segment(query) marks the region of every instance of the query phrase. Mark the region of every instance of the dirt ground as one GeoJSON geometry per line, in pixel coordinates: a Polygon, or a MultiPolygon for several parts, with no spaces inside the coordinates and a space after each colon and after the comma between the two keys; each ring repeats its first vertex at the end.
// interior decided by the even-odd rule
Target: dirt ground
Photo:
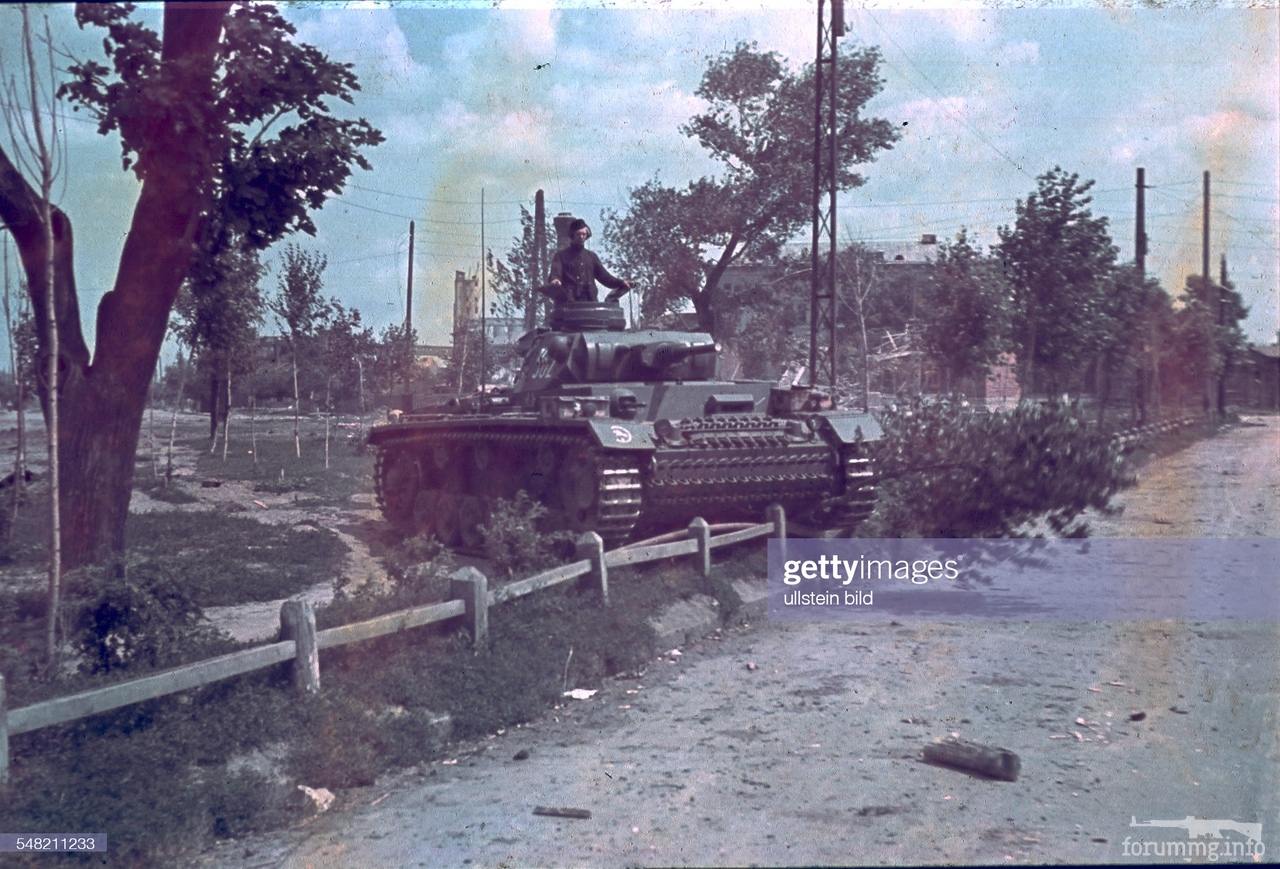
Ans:
{"type": "MultiPolygon", "coordinates": [[[[1195,817],[1261,824],[1264,847],[1280,832],[1280,662],[1276,613],[1259,613],[1256,621],[945,622],[907,615],[870,623],[766,623],[669,654],[636,677],[612,679],[591,700],[571,701],[543,721],[458,746],[454,756],[339,796],[339,807],[299,829],[229,844],[206,856],[210,864],[255,866],[414,865],[661,865],[1161,862],[1160,851],[1133,849],[1187,846],[1184,830],[1137,828],[1134,823],[1195,817]],[[921,763],[921,747],[949,733],[1017,752],[1023,775],[1010,784],[921,763]],[[590,809],[586,820],[533,815],[536,805],[590,809]]],[[[1258,539],[1280,534],[1280,418],[1260,418],[1148,465],[1139,486],[1122,496],[1123,516],[1098,518],[1094,532],[1106,536],[1258,539]]],[[[1229,832],[1220,847],[1240,840],[1229,832]]]]}
{"type": "MultiPolygon", "coordinates": [[[[177,487],[198,500],[193,503],[176,504],[151,498],[144,491],[134,490],[130,505],[130,512],[235,510],[260,522],[278,525],[324,527],[338,536],[349,550],[340,576],[323,576],[298,596],[317,605],[331,601],[337,584],[350,591],[367,582],[387,583],[387,574],[381,562],[370,552],[370,544],[381,527],[381,516],[375,505],[371,478],[368,492],[358,494],[342,505],[300,505],[295,493],[273,494],[256,491],[252,482],[222,478],[217,487],[203,488],[196,470],[197,451],[183,441],[208,436],[208,416],[186,412],[178,414],[172,473],[177,487]]],[[[280,600],[207,608],[205,614],[211,623],[241,642],[273,638],[278,633],[280,600]]],[[[40,414],[28,413],[28,467],[43,480],[48,465],[40,414]]],[[[156,412],[154,434],[157,466],[163,470],[167,461],[171,413],[156,412]]],[[[0,415],[0,454],[12,459],[16,438],[16,413],[7,410],[0,415]]],[[[9,585],[38,585],[44,582],[44,568],[27,570],[10,568],[0,572],[0,580],[9,585]]],[[[291,430],[291,417],[278,416],[259,419],[262,432],[291,430]]],[[[151,427],[145,421],[139,445],[139,462],[149,463],[152,453],[151,427]]],[[[347,428],[333,428],[333,449],[345,448],[351,434],[347,428]]],[[[303,435],[312,441],[323,431],[323,424],[304,419],[303,435]]],[[[234,431],[232,443],[243,449],[246,434],[234,431]]],[[[243,427],[246,421],[233,417],[233,426],[243,427]]]]}

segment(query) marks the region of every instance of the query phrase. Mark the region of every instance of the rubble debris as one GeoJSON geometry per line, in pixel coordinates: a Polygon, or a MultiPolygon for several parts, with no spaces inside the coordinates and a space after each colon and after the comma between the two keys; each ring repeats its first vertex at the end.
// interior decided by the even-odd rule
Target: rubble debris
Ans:
{"type": "Polygon", "coordinates": [[[528,749],[521,749],[513,755],[512,760],[517,761],[521,761],[526,760],[530,757],[530,753],[528,749]]]}
{"type": "Polygon", "coordinates": [[[976,772],[992,778],[1014,782],[1020,773],[1020,757],[1007,749],[989,746],[953,737],[926,745],[923,751],[924,761],[934,764],[976,772]]]}
{"type": "Polygon", "coordinates": [[[298,785],[297,788],[310,800],[317,813],[322,813],[331,808],[336,798],[334,794],[327,788],[322,788],[314,789],[305,785],[298,785]]]}
{"type": "Polygon", "coordinates": [[[567,807],[557,807],[535,806],[532,813],[535,815],[576,819],[589,819],[593,816],[590,810],[567,807]]]}
{"type": "Polygon", "coordinates": [[[1145,711],[1133,711],[1128,716],[1129,720],[1134,722],[1143,721],[1147,716],[1145,711]]]}
{"type": "Polygon", "coordinates": [[[563,696],[578,700],[586,700],[592,698],[598,691],[598,689],[588,689],[577,688],[563,692],[563,696]]]}

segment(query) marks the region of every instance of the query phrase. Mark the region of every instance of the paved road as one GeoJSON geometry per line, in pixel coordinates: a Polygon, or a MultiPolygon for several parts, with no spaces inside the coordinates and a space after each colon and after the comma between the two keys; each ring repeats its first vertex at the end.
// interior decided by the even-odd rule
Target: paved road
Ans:
{"type": "MultiPolygon", "coordinates": [[[[575,701],[544,722],[461,748],[455,763],[436,764],[365,791],[342,795],[348,804],[320,818],[308,829],[252,844],[246,863],[293,866],[362,865],[530,865],[1058,862],[1125,862],[1139,840],[1164,849],[1188,841],[1182,829],[1133,829],[1131,820],[1210,818],[1263,823],[1263,841],[1280,853],[1280,721],[1280,633],[1275,622],[1184,621],[935,623],[906,615],[893,622],[758,626],[669,656],[639,678],[612,680],[590,701],[575,701]],[[992,782],[920,762],[921,746],[949,733],[1011,749],[1021,755],[1024,773],[1016,783],[992,782]],[[593,812],[587,821],[533,816],[535,805],[583,807],[593,812]]],[[[1125,498],[1126,514],[1097,523],[1106,536],[1260,537],[1280,537],[1280,421],[1271,417],[1158,461],[1125,498]]]]}

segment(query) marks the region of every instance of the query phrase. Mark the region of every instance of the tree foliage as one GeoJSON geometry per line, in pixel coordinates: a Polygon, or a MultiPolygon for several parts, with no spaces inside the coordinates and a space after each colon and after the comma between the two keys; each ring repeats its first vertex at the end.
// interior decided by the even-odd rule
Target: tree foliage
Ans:
{"type": "MultiPolygon", "coordinates": [[[[812,161],[815,82],[811,65],[798,72],[788,69],[776,52],[761,52],[754,43],[739,43],[736,47],[710,59],[696,94],[708,103],[707,110],[693,118],[680,130],[699,143],[723,167],[715,177],[701,177],[682,188],[669,186],[656,177],[631,191],[627,211],[606,216],[606,236],[619,260],[618,270],[633,275],[642,299],[642,312],[647,319],[678,309],[687,301],[694,303],[702,328],[715,332],[720,281],[727,267],[740,259],[771,260],[810,217],[813,178],[812,161]]],[[[846,191],[865,182],[856,168],[896,141],[899,133],[884,119],[864,117],[862,107],[880,91],[879,52],[865,47],[842,55],[837,100],[837,186],[846,191]]]]}
{"type": "Polygon", "coordinates": [[[1026,536],[1029,523],[1042,519],[1053,533],[1063,536],[1084,536],[1088,531],[1082,515],[1089,509],[1108,511],[1111,496],[1134,481],[1131,470],[1109,435],[1090,428],[1079,409],[1063,404],[1044,405],[1025,402],[1009,412],[985,413],[958,402],[927,403],[917,400],[884,414],[885,439],[878,443],[877,472],[882,479],[881,502],[866,536],[942,538],[1026,536]]]}
{"type": "MultiPolygon", "coordinates": [[[[543,225],[544,250],[537,251],[535,217],[525,206],[520,205],[520,235],[513,237],[505,258],[495,258],[492,253],[488,254],[491,293],[489,314],[497,316],[514,317],[524,316],[530,295],[539,286],[546,282],[551,261],[554,232],[548,222],[543,225]]],[[[542,301],[535,293],[535,302],[542,301]]]]}
{"type": "Polygon", "coordinates": [[[953,242],[941,244],[936,260],[930,265],[919,314],[924,347],[943,367],[948,385],[965,376],[984,374],[1005,349],[1008,336],[1009,298],[1007,285],[999,263],[983,256],[962,228],[953,242]]]}
{"type": "Polygon", "coordinates": [[[1038,177],[1036,190],[1024,200],[1018,200],[1014,225],[1001,227],[999,250],[1012,290],[1012,337],[1022,369],[1023,390],[1035,390],[1042,385],[1053,393],[1059,391],[1100,352],[1107,329],[1105,307],[1110,275],[1117,255],[1107,231],[1108,219],[1094,216],[1090,210],[1092,181],[1081,181],[1078,175],[1056,167],[1038,177]]]}
{"type": "Polygon", "coordinates": [[[364,119],[342,120],[331,114],[326,100],[337,99],[350,104],[360,87],[351,64],[332,61],[315,47],[293,41],[297,30],[270,4],[237,4],[226,17],[216,55],[211,102],[203,107],[175,99],[162,73],[162,42],[155,32],[131,19],[133,4],[79,4],[75,14],[80,25],[105,29],[103,45],[113,69],[89,59],[71,65],[72,79],[62,90],[72,104],[86,108],[98,121],[99,133],[120,133],[123,167],[144,178],[149,161],[173,159],[151,147],[159,136],[201,127],[212,137],[216,156],[211,205],[204,217],[204,242],[214,242],[203,261],[216,264],[222,249],[237,237],[250,247],[263,248],[294,231],[316,234],[310,211],[322,207],[327,195],[341,190],[354,167],[371,168],[360,149],[380,143],[384,137],[364,119]],[[202,114],[199,125],[187,117],[196,111],[202,114]]]}
{"type": "Polygon", "coordinates": [[[40,332],[45,330],[43,307],[51,285],[56,309],[64,413],[58,427],[63,472],[60,489],[66,503],[61,536],[69,567],[93,561],[105,550],[122,552],[136,447],[146,395],[180,285],[190,276],[193,293],[218,284],[213,272],[223,250],[244,246],[261,249],[292,230],[315,231],[308,214],[341,189],[354,166],[367,166],[361,149],[382,139],[364,120],[340,120],[328,112],[328,99],[350,102],[358,84],[349,65],[333,63],[314,48],[293,42],[294,28],[270,5],[208,2],[165,6],[163,37],[133,18],[131,4],[81,4],[75,12],[81,26],[102,30],[105,61],[76,59],[60,94],[97,119],[99,132],[119,134],[122,164],[142,182],[129,224],[116,229],[126,238],[114,284],[98,306],[92,355],[82,333],[76,295],[71,221],[58,207],[43,218],[38,193],[0,149],[0,214],[19,247],[40,332]],[[49,257],[46,230],[51,230],[53,254],[49,257]]]}

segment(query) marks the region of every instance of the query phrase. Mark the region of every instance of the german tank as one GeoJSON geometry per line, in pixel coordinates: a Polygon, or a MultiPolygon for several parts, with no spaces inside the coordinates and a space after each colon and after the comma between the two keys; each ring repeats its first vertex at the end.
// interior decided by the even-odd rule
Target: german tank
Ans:
{"type": "Polygon", "coordinates": [[[405,534],[431,532],[448,545],[474,550],[482,543],[479,530],[496,498],[514,498],[521,489],[546,506],[551,526],[599,533],[611,547],[648,532],[677,527],[700,515],[709,521],[760,520],[768,504],[781,503],[795,521],[823,527],[852,527],[870,515],[877,491],[868,446],[883,434],[871,415],[833,408],[828,394],[815,390],[760,381],[728,381],[716,379],[717,345],[706,333],[626,329],[621,307],[611,303],[563,303],[554,309],[548,326],[525,334],[516,345],[523,362],[513,387],[500,394],[476,395],[404,414],[371,430],[368,441],[376,451],[376,493],[383,515],[405,534]]]}

